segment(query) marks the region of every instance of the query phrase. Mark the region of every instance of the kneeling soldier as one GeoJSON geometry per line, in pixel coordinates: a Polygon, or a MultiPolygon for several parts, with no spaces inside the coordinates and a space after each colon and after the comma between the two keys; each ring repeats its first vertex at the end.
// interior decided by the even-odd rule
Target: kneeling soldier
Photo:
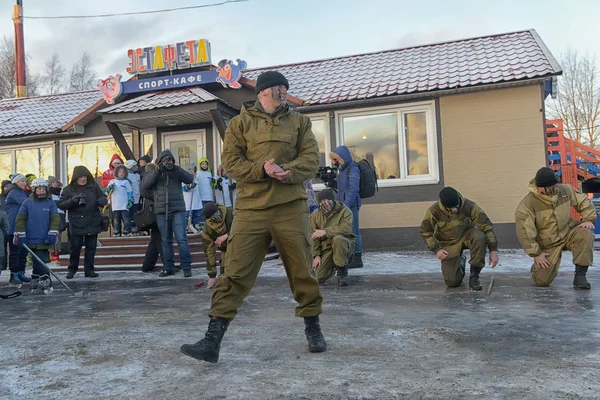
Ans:
{"type": "Polygon", "coordinates": [[[429,207],[422,222],[420,232],[428,248],[442,261],[441,266],[446,285],[451,288],[460,286],[465,274],[465,265],[466,261],[462,255],[463,249],[470,248],[470,272],[469,287],[473,290],[483,290],[478,277],[485,264],[486,246],[490,251],[489,261],[492,268],[498,264],[497,239],[491,222],[483,210],[474,202],[461,196],[456,190],[450,187],[445,187],[440,193],[438,202],[429,207]]]}
{"type": "Polygon", "coordinates": [[[334,193],[327,188],[318,194],[319,208],[310,215],[314,255],[313,264],[313,269],[319,282],[327,281],[336,271],[339,286],[347,286],[347,278],[348,270],[346,266],[354,251],[355,236],[352,230],[353,215],[351,210],[341,202],[334,200],[334,193]]]}
{"type": "Polygon", "coordinates": [[[555,173],[551,168],[543,167],[536,174],[535,179],[529,183],[529,192],[517,207],[515,216],[517,233],[518,238],[525,252],[535,260],[531,270],[531,277],[538,286],[549,286],[558,274],[562,250],[571,250],[575,267],[573,286],[578,289],[591,289],[590,285],[586,278],[587,269],[593,262],[594,226],[597,217],[595,208],[586,195],[579,192],[569,185],[559,184],[555,173]],[[581,222],[571,218],[571,207],[581,214],[581,222]]]}
{"type": "MultiPolygon", "coordinates": [[[[233,219],[233,214],[232,209],[222,205],[218,205],[213,202],[209,202],[203,206],[202,212],[205,217],[206,221],[202,229],[202,241],[207,260],[207,271],[209,278],[207,286],[209,289],[215,286],[216,280],[216,251],[217,247],[223,254],[226,250],[228,237],[231,227],[233,219]]],[[[224,266],[223,261],[224,253],[219,261],[220,267],[220,274],[224,274],[224,266]]]]}

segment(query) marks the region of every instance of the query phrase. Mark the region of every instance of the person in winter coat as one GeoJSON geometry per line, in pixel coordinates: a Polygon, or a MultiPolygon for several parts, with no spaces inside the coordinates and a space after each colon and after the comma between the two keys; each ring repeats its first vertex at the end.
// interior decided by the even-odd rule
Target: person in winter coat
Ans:
{"type": "Polygon", "coordinates": [[[9,228],[8,218],[6,213],[4,210],[0,210],[0,243],[6,243],[6,246],[0,246],[0,272],[7,269],[8,265],[7,258],[8,250],[7,246],[8,244],[7,240],[9,236],[8,234],[9,228]]]}
{"type": "Polygon", "coordinates": [[[305,189],[307,193],[307,204],[309,207],[309,211],[312,215],[313,212],[319,208],[319,205],[316,198],[311,180],[305,180],[304,183],[305,189]]]}
{"type": "Polygon", "coordinates": [[[0,210],[5,210],[5,202],[8,191],[12,186],[12,182],[9,180],[3,180],[1,184],[0,201],[0,210]]]}
{"type": "MultiPolygon", "coordinates": [[[[0,205],[0,226],[3,226],[3,219],[8,224],[8,218],[5,211],[5,204],[6,198],[8,191],[14,186],[10,180],[5,180],[1,182],[0,205]]],[[[2,242],[0,242],[0,246],[2,246],[2,249],[0,249],[0,254],[4,254],[0,258],[0,272],[7,269],[8,265],[7,258],[9,246],[8,225],[7,225],[7,229],[4,233],[2,242]]]]}
{"type": "MultiPolygon", "coordinates": [[[[57,240],[54,246],[54,249],[50,250],[50,254],[51,260],[55,259],[59,259],[60,255],[61,239],[62,233],[66,230],[67,226],[66,215],[65,211],[58,208],[60,222],[58,230],[59,232],[57,240]]],[[[53,176],[49,176],[47,181],[49,186],[49,192],[53,201],[58,202],[62,191],[62,184],[57,178],[53,176]]]]}
{"type": "MultiPolygon", "coordinates": [[[[212,187],[211,182],[213,178],[212,173],[209,167],[209,162],[207,158],[203,156],[198,162],[199,168],[196,177],[199,187],[200,195],[202,202],[203,206],[209,202],[214,201],[214,192],[212,187]]],[[[203,215],[201,217],[201,225],[206,221],[203,215]]]]}
{"type": "MultiPolygon", "coordinates": [[[[25,242],[31,250],[42,260],[47,260],[49,249],[53,247],[57,240],[59,232],[60,218],[56,204],[52,198],[47,181],[43,179],[34,179],[30,184],[32,191],[31,195],[22,203],[16,218],[14,240],[15,246],[25,242]]],[[[36,292],[39,287],[47,294],[52,291],[52,283],[47,268],[34,258],[33,261],[33,269],[31,287],[32,292],[36,292]]]]}
{"type": "Polygon", "coordinates": [[[141,156],[137,163],[138,165],[138,171],[140,174],[142,178],[145,173],[145,166],[150,163],[152,162],[151,157],[147,155],[141,156]]]}
{"type": "Polygon", "coordinates": [[[345,146],[338,146],[330,155],[330,159],[333,165],[338,167],[338,174],[336,183],[338,192],[337,200],[342,202],[352,211],[353,217],[353,231],[356,237],[354,256],[348,268],[363,268],[362,255],[362,237],[360,231],[359,214],[361,205],[360,190],[360,171],[357,163],[353,160],[349,149],[345,146]]]}
{"type": "Polygon", "coordinates": [[[128,160],[125,162],[125,166],[127,169],[127,178],[131,184],[132,189],[133,193],[133,205],[129,209],[129,214],[128,216],[132,234],[133,233],[137,233],[137,229],[134,222],[134,217],[137,212],[141,209],[141,199],[140,192],[141,176],[138,172],[138,163],[134,160],[128,160]]]}
{"type": "Polygon", "coordinates": [[[217,270],[216,252],[217,248],[223,254],[219,262],[220,266],[220,275],[224,275],[225,269],[223,258],[227,248],[227,242],[233,219],[233,213],[232,209],[209,201],[202,210],[207,222],[203,225],[202,232],[202,242],[207,261],[207,271],[209,278],[207,288],[213,288],[216,282],[217,270]]]}
{"type": "Polygon", "coordinates": [[[526,253],[535,260],[530,272],[533,280],[538,286],[549,286],[558,274],[562,252],[569,249],[572,253],[575,266],[575,273],[573,285],[576,289],[590,289],[592,285],[587,281],[586,274],[589,266],[593,265],[594,236],[593,229],[597,217],[595,208],[587,196],[581,193],[569,185],[559,184],[556,174],[551,168],[544,167],[537,171],[535,178],[529,184],[529,193],[525,196],[516,209],[515,216],[517,237],[526,253]],[[580,221],[571,218],[571,206],[582,216],[580,221]]]}
{"type": "Polygon", "coordinates": [[[114,179],[114,171],[116,167],[123,164],[123,160],[122,159],[119,155],[115,153],[112,157],[109,163],[109,167],[103,174],[101,178],[101,185],[105,188],[107,187],[112,179],[114,179]]]}
{"type": "MultiPolygon", "coordinates": [[[[161,234],[158,228],[158,225],[154,225],[149,231],[150,237],[150,241],[147,248],[142,266],[142,271],[147,273],[152,272],[156,265],[159,254],[163,260],[162,253],[162,245],[161,234]]],[[[140,193],[143,199],[143,209],[153,206],[154,200],[154,193],[152,188],[145,188],[141,185],[140,193]]],[[[149,163],[144,166],[144,177],[147,172],[151,172],[155,170],[157,164],[149,163]]]]}
{"type": "Polygon", "coordinates": [[[62,191],[61,198],[57,203],[58,207],[68,212],[69,228],[71,235],[71,245],[67,279],[73,279],[78,269],[81,248],[85,245],[84,267],[85,277],[98,277],[98,273],[94,272],[94,261],[97,245],[98,234],[102,231],[102,217],[101,208],[106,205],[108,201],[106,196],[89,171],[85,166],[76,166],[73,171],[71,181],[62,191]]]}
{"type": "Polygon", "coordinates": [[[225,206],[232,209],[233,205],[230,190],[230,182],[226,173],[221,164],[218,168],[218,175],[214,177],[211,181],[211,185],[214,189],[216,204],[225,206]]]}
{"type": "Polygon", "coordinates": [[[191,173],[195,180],[190,184],[186,184],[182,183],[182,187],[186,210],[186,220],[187,222],[191,216],[191,223],[197,231],[201,231],[201,226],[200,226],[202,210],[203,206],[197,176],[197,168],[195,164],[191,164],[187,170],[191,173]]]}
{"type": "Polygon", "coordinates": [[[447,287],[457,287],[461,285],[465,274],[466,260],[461,254],[465,248],[470,249],[470,272],[469,287],[473,290],[483,290],[479,280],[479,275],[485,264],[486,247],[490,251],[489,262],[493,269],[498,263],[498,241],[493,229],[492,223],[484,211],[474,202],[464,197],[452,187],[446,187],[439,192],[439,201],[428,208],[422,222],[420,232],[429,250],[433,252],[441,262],[441,268],[447,287]]]}
{"type": "Polygon", "coordinates": [[[319,208],[310,215],[313,244],[313,268],[319,282],[327,281],[336,272],[339,286],[347,286],[347,278],[348,270],[346,266],[352,257],[354,251],[355,237],[352,228],[353,216],[351,210],[341,202],[335,200],[334,194],[329,188],[318,193],[319,208]]]}
{"type": "Polygon", "coordinates": [[[131,221],[129,217],[129,209],[134,205],[134,197],[131,183],[128,179],[128,170],[124,165],[120,165],[115,168],[115,178],[110,181],[107,187],[106,192],[110,200],[113,217],[113,237],[121,236],[121,231],[125,237],[131,235],[131,221]]]}
{"type": "Polygon", "coordinates": [[[158,157],[157,167],[153,170],[146,173],[141,185],[142,190],[153,190],[154,202],[154,210],[161,235],[163,251],[163,263],[164,267],[159,276],[164,277],[174,274],[174,264],[173,233],[177,241],[180,260],[185,277],[191,277],[191,266],[192,260],[186,232],[185,203],[183,198],[182,183],[188,184],[192,183],[194,179],[192,175],[184,169],[174,164],[175,159],[170,150],[164,150],[158,157]]]}
{"type": "Polygon", "coordinates": [[[32,279],[25,274],[27,251],[21,246],[14,244],[14,239],[16,218],[22,203],[29,197],[30,192],[28,189],[25,176],[18,173],[13,176],[12,181],[14,185],[9,191],[6,198],[5,206],[9,224],[9,246],[10,250],[9,255],[9,267],[11,271],[11,276],[9,282],[14,285],[19,286],[23,283],[29,283],[32,279]]]}
{"type": "Polygon", "coordinates": [[[251,289],[262,265],[272,239],[275,243],[284,262],[290,287],[297,302],[296,315],[304,319],[305,334],[310,352],[326,352],[326,343],[321,331],[319,317],[322,310],[322,299],[319,284],[311,273],[312,251],[307,235],[310,229],[306,201],[306,194],[303,182],[315,176],[319,162],[318,144],[312,131],[310,118],[290,108],[287,103],[288,80],[278,71],[267,71],[258,76],[255,90],[259,100],[244,103],[240,114],[230,121],[224,139],[222,156],[223,166],[229,175],[237,181],[239,188],[236,204],[236,212],[228,240],[225,273],[218,278],[212,298],[209,324],[204,338],[193,344],[183,344],[180,349],[182,353],[193,358],[210,362],[218,362],[221,342],[229,324],[251,289]]]}

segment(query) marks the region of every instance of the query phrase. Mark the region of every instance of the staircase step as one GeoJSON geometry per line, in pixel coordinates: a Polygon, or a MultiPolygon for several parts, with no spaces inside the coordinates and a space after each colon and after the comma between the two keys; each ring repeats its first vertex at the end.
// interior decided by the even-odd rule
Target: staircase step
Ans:
{"type": "MultiPolygon", "coordinates": [[[[106,271],[141,271],[141,263],[137,263],[135,264],[113,264],[99,265],[95,266],[95,270],[99,272],[106,271]]],[[[68,272],[67,265],[62,265],[56,266],[56,264],[49,264],[49,266],[53,272],[68,272]]],[[[206,269],[206,261],[192,261],[192,269],[206,269]]],[[[279,257],[279,253],[268,253],[265,257],[265,261],[273,260],[279,257]]],[[[83,264],[80,264],[79,273],[83,274],[83,264]]],[[[157,263],[156,267],[162,268],[163,264],[161,263],[157,263]]]]}

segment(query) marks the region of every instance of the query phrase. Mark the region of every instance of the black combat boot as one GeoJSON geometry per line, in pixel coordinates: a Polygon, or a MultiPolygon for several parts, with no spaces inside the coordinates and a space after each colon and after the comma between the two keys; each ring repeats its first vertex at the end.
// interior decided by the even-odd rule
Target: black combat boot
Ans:
{"type": "Polygon", "coordinates": [[[185,344],[181,346],[180,351],[186,355],[196,359],[214,363],[218,362],[221,342],[229,324],[228,320],[221,318],[211,318],[205,338],[194,344],[185,344]]]}
{"type": "Polygon", "coordinates": [[[590,283],[586,280],[586,275],[588,268],[587,266],[582,266],[576,265],[574,278],[573,285],[576,289],[582,289],[587,290],[591,289],[591,287],[590,283]]]}
{"type": "Polygon", "coordinates": [[[348,284],[347,278],[348,272],[348,268],[344,267],[339,267],[335,266],[336,271],[338,284],[340,286],[347,286],[348,284]]]}
{"type": "Polygon", "coordinates": [[[313,353],[326,351],[326,343],[323,335],[320,328],[319,320],[319,316],[312,317],[304,317],[305,327],[305,334],[308,341],[308,345],[309,351],[313,353]]]}
{"type": "Polygon", "coordinates": [[[483,269],[480,267],[475,267],[471,266],[471,272],[469,282],[469,286],[472,290],[477,291],[481,291],[482,287],[479,280],[479,276],[480,272],[483,269]]]}
{"type": "Polygon", "coordinates": [[[351,261],[347,266],[347,268],[351,269],[356,268],[362,268],[363,266],[362,257],[362,253],[360,252],[355,252],[351,261]]]}

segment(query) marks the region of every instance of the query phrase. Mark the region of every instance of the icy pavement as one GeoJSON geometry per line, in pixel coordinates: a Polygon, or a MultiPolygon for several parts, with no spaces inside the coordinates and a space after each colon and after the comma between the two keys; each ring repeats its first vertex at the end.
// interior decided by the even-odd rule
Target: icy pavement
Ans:
{"type": "MultiPolygon", "coordinates": [[[[564,253],[561,272],[550,288],[533,287],[528,272],[532,261],[520,251],[502,251],[499,266],[493,271],[486,268],[481,275],[484,288],[494,273],[496,283],[490,296],[483,292],[472,292],[463,287],[448,290],[443,284],[438,261],[429,253],[366,253],[364,269],[350,271],[350,287],[339,288],[333,280],[322,286],[325,307],[321,320],[329,351],[321,354],[308,354],[302,320],[293,316],[295,306],[283,269],[274,261],[266,262],[255,286],[224,338],[219,364],[202,363],[181,355],[179,345],[199,340],[206,329],[211,290],[193,285],[206,277],[201,269],[189,280],[179,275],[163,279],[139,272],[105,272],[97,279],[76,278],[67,282],[76,290],[86,289],[86,298],[72,298],[55,282],[56,291],[48,296],[25,293],[21,297],[0,301],[0,318],[3,337],[0,361],[0,399],[102,399],[500,399],[600,399],[599,367],[600,362],[598,305],[600,301],[600,272],[590,268],[591,291],[573,291],[571,253],[564,253]]],[[[7,272],[0,275],[0,293],[8,294],[7,272]]]]}

